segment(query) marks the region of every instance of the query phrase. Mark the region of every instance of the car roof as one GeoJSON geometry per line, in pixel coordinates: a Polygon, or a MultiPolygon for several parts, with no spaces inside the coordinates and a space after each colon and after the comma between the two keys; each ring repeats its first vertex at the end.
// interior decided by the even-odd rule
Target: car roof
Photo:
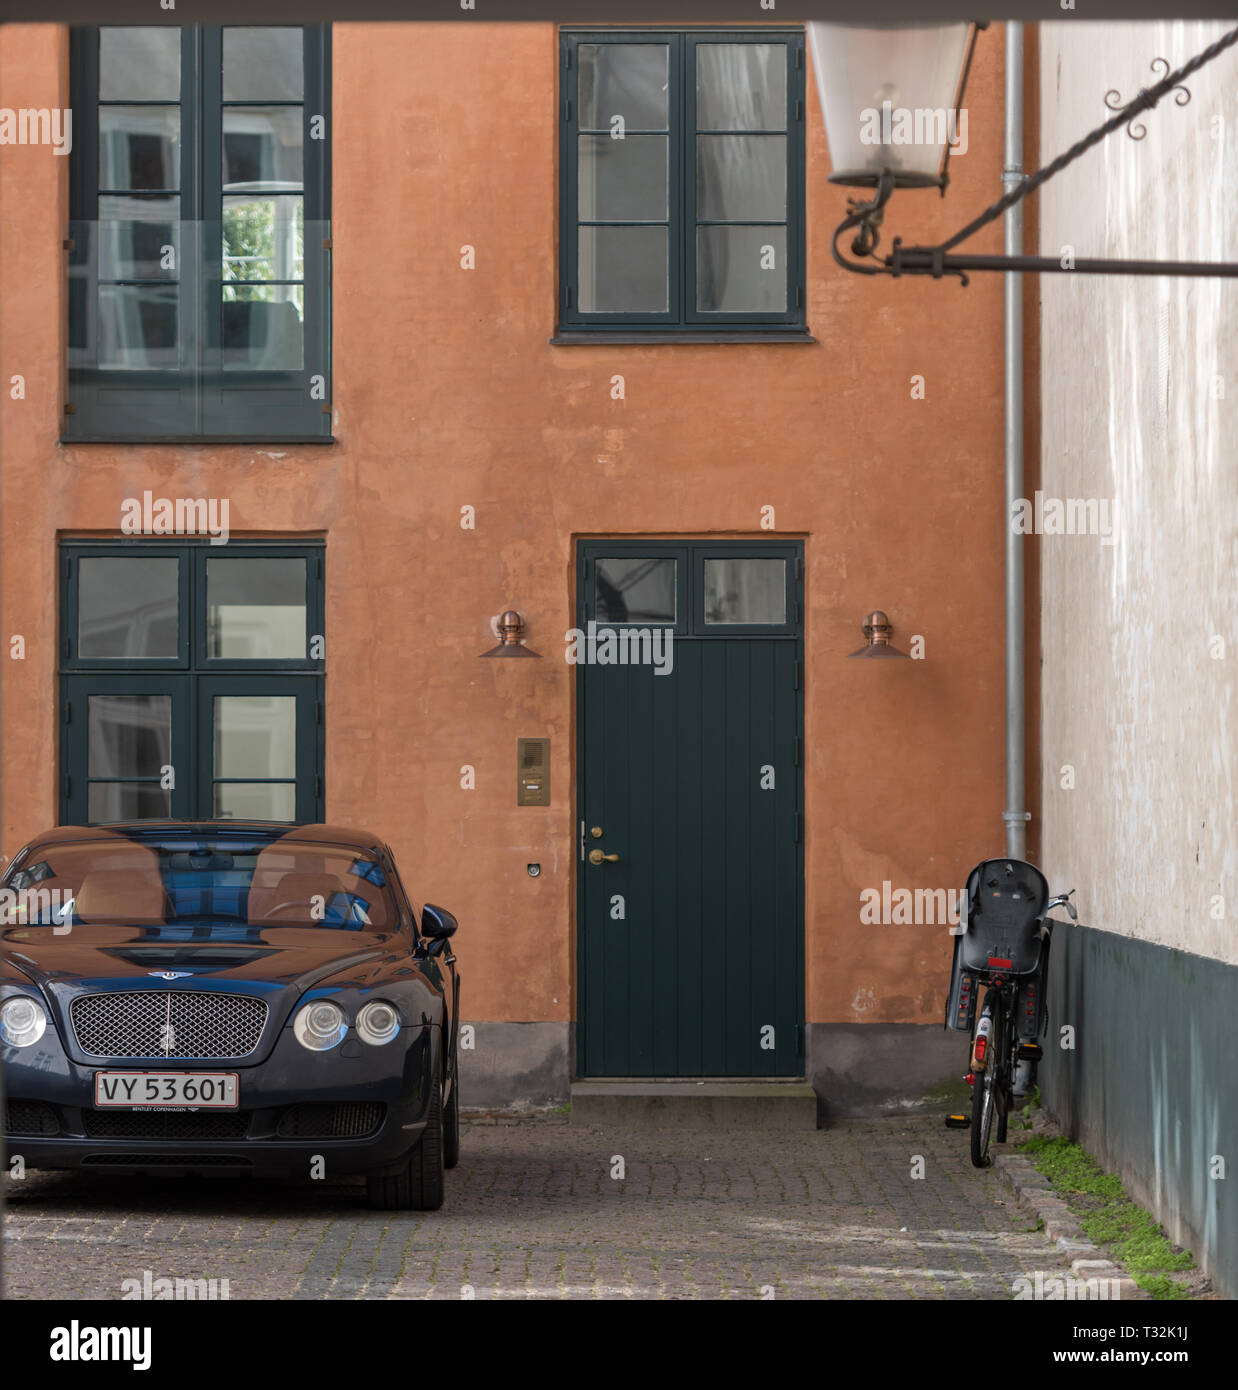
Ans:
{"type": "Polygon", "coordinates": [[[120,837],[138,843],[159,842],[180,838],[241,838],[249,840],[286,841],[342,845],[348,848],[378,853],[387,849],[381,837],[367,831],[323,823],[295,823],[227,818],[191,820],[150,820],[102,823],[85,826],[59,826],[37,836],[25,847],[30,851],[54,844],[104,842],[120,837]]]}

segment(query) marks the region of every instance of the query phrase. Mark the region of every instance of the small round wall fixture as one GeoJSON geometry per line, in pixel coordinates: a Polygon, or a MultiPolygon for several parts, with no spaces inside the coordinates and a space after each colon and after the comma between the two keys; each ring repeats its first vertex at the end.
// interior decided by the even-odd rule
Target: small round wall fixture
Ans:
{"type": "Polygon", "coordinates": [[[540,655],[523,644],[523,634],[525,630],[525,623],[520,613],[514,610],[506,610],[498,620],[497,626],[500,637],[499,644],[480,655],[484,658],[540,658],[540,655]]]}
{"type": "Polygon", "coordinates": [[[907,654],[894,648],[889,642],[893,629],[886,614],[880,610],[873,610],[863,621],[862,630],[867,640],[865,645],[849,654],[849,658],[880,659],[910,659],[907,654]]]}

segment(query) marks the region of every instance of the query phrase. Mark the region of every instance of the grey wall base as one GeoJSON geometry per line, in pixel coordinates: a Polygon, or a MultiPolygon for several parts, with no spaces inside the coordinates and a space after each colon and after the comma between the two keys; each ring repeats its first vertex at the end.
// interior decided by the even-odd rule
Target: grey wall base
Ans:
{"type": "Polygon", "coordinates": [[[564,1022],[472,1022],[474,1048],[461,1047],[459,1055],[462,1107],[493,1109],[567,1104],[571,1090],[572,1025],[564,1022]]]}
{"type": "Polygon", "coordinates": [[[1222,1297],[1238,1298],[1238,993],[1238,967],[1092,928],[1058,923],[1053,932],[1048,981],[1049,1029],[1039,1076],[1044,1103],[1066,1131],[1120,1177],[1131,1196],[1153,1212],[1173,1241],[1190,1249],[1222,1297]],[[1061,1048],[1063,1027],[1074,1028],[1074,1049],[1061,1048]]]}
{"type": "Polygon", "coordinates": [[[945,1030],[941,1025],[893,1024],[809,1023],[807,1072],[818,1097],[822,1119],[832,1116],[892,1114],[923,1107],[930,1093],[940,1093],[948,1083],[958,1083],[968,1066],[968,1035],[945,1030]]]}
{"type": "MultiPolygon", "coordinates": [[[[928,1092],[940,1092],[944,1083],[957,1083],[966,1067],[968,1038],[935,1025],[815,1023],[808,1025],[808,1076],[818,1097],[820,1116],[873,1115],[897,1113],[925,1105],[928,1092]]],[[[461,1099],[464,1108],[500,1109],[566,1104],[570,1098],[573,1064],[573,1025],[566,1023],[482,1022],[473,1022],[474,1047],[460,1049],[461,1099]]]]}

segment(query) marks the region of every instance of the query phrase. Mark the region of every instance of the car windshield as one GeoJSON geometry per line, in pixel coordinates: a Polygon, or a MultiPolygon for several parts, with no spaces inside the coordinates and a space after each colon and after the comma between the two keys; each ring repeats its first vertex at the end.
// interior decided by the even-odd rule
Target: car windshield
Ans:
{"type": "Polygon", "coordinates": [[[185,930],[193,935],[230,934],[238,927],[264,930],[281,926],[369,931],[396,930],[400,917],[389,879],[378,859],[349,847],[289,839],[250,841],[230,837],[139,840],[117,835],[43,846],[6,877],[0,899],[0,921],[5,925],[44,925],[63,930],[74,925],[115,924],[185,930]]]}

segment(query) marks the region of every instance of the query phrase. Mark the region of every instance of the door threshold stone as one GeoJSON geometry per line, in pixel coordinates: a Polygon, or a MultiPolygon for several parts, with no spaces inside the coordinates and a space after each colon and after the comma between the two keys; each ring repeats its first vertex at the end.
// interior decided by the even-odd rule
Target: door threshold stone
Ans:
{"type": "Polygon", "coordinates": [[[800,1079],[670,1079],[618,1078],[572,1083],[570,1118],[573,1125],[651,1130],[734,1129],[815,1130],[818,1126],[818,1100],[811,1085],[800,1079]]]}

